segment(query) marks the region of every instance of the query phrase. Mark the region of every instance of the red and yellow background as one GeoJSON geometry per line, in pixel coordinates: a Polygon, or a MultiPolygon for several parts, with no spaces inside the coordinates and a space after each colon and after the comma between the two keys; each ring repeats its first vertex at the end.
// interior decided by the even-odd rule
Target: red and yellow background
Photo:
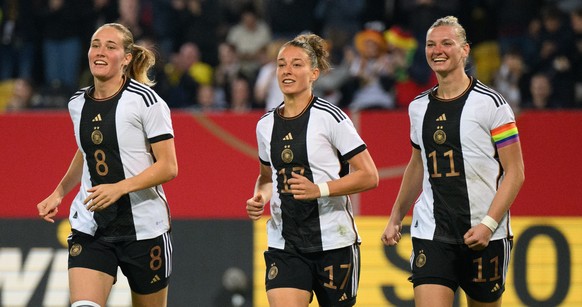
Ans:
{"type": "MultiPolygon", "coordinates": [[[[190,275],[210,276],[222,274],[223,269],[236,262],[251,278],[252,288],[246,295],[246,306],[267,306],[264,293],[262,252],[265,247],[264,220],[253,223],[246,219],[245,200],[250,197],[259,170],[254,129],[261,112],[242,114],[196,114],[174,111],[173,118],[180,175],[175,180],[165,185],[173,217],[177,224],[176,253],[190,253],[196,257],[175,264],[175,270],[190,266],[202,271],[216,263],[217,271],[200,272],[192,271],[190,275]],[[220,256],[205,257],[198,249],[215,250],[225,249],[220,256]],[[248,254],[248,263],[239,262],[248,254]]],[[[515,241],[504,302],[509,306],[543,305],[582,306],[582,198],[579,194],[582,189],[582,111],[555,111],[550,112],[524,112],[518,116],[517,121],[525,162],[526,180],[520,194],[511,209],[515,241]]],[[[52,191],[65,172],[76,149],[70,120],[66,112],[54,112],[7,114],[0,115],[0,136],[1,186],[0,219],[1,234],[21,228],[18,239],[0,238],[0,259],[15,251],[20,251],[20,267],[0,267],[0,294],[2,306],[7,306],[6,297],[10,297],[17,276],[24,278],[31,269],[25,266],[28,255],[34,255],[35,248],[44,246],[34,238],[39,232],[48,232],[55,242],[48,244],[55,254],[64,247],[59,243],[57,227],[39,222],[35,205],[52,191]]],[[[367,145],[381,174],[380,185],[377,189],[354,196],[359,227],[363,238],[359,306],[398,306],[411,305],[412,287],[406,280],[410,243],[407,239],[395,249],[382,246],[379,238],[399,188],[402,173],[410,156],[409,127],[406,111],[388,111],[350,114],[367,145]]],[[[216,291],[197,291],[197,283],[192,280],[192,288],[177,286],[180,280],[190,278],[176,273],[175,291],[169,291],[174,302],[199,300],[201,306],[221,296],[220,281],[213,285],[216,291]]],[[[24,306],[51,294],[41,289],[54,277],[46,270],[34,292],[24,306]]],[[[67,218],[72,193],[65,200],[59,214],[60,222],[67,218]]],[[[466,304],[461,298],[459,306],[466,304]]]]}

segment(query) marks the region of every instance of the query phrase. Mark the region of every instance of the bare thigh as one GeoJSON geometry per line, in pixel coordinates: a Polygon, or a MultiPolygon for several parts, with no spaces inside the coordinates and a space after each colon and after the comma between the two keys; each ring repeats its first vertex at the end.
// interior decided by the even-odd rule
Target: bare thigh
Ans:
{"type": "Polygon", "coordinates": [[[70,297],[71,303],[82,300],[88,300],[96,303],[102,306],[105,306],[112,287],[114,282],[114,277],[102,272],[85,268],[76,267],[68,269],[69,281],[70,297]]]}
{"type": "Polygon", "coordinates": [[[450,288],[442,285],[434,284],[422,284],[414,288],[414,298],[416,307],[450,307],[453,305],[455,294],[450,288]]]}
{"type": "Polygon", "coordinates": [[[497,301],[488,303],[476,301],[467,296],[466,299],[467,297],[468,306],[471,307],[500,307],[502,302],[502,298],[499,298],[497,301]]]}
{"type": "Polygon", "coordinates": [[[294,288],[275,288],[267,291],[267,295],[270,307],[308,307],[311,297],[311,293],[307,291],[294,288]]]}
{"type": "Polygon", "coordinates": [[[165,287],[157,292],[149,294],[139,294],[132,291],[132,299],[133,307],[167,307],[167,301],[168,287],[165,287]]]}

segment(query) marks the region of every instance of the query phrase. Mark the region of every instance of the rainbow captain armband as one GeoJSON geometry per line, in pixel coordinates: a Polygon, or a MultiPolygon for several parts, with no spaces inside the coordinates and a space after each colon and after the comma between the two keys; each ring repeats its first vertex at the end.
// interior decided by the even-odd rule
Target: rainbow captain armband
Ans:
{"type": "Polygon", "coordinates": [[[519,141],[519,136],[517,127],[514,121],[511,123],[505,124],[495,129],[491,130],[491,134],[494,141],[498,149],[517,142],[519,141]]]}

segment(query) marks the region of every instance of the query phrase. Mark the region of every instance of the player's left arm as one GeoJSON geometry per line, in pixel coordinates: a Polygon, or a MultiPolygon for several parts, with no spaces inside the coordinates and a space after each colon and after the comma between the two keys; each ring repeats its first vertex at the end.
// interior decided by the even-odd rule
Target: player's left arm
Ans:
{"type": "Polygon", "coordinates": [[[525,177],[524,165],[520,141],[512,144],[499,149],[498,148],[499,157],[505,173],[504,178],[493,200],[488,213],[496,222],[499,222],[507,212],[518,194],[523,184],[525,177]]]}
{"type": "MultiPolygon", "coordinates": [[[[367,148],[348,160],[350,167],[350,173],[345,176],[335,180],[328,181],[327,185],[329,189],[329,196],[336,196],[347,195],[365,191],[377,187],[379,182],[379,177],[377,169],[373,160],[367,148]]],[[[296,199],[314,199],[321,196],[321,191],[317,184],[310,181],[305,177],[294,172],[292,174],[293,178],[289,179],[290,188],[292,193],[296,199]]]]}
{"type": "Polygon", "coordinates": [[[328,184],[331,196],[347,195],[361,192],[372,189],[377,187],[379,183],[379,175],[374,162],[368,150],[366,149],[348,160],[350,167],[350,173],[343,177],[336,180],[329,181],[328,184]]]}
{"type": "MultiPolygon", "coordinates": [[[[522,186],[525,179],[524,165],[520,142],[518,141],[514,143],[498,149],[499,158],[505,173],[504,178],[495,195],[488,211],[487,215],[492,218],[495,222],[499,223],[508,211],[511,205],[517,196],[522,186]]],[[[480,223],[469,230],[465,235],[465,242],[470,248],[477,249],[481,249],[487,246],[490,239],[493,233],[485,224],[480,223]]]]}
{"type": "Polygon", "coordinates": [[[104,209],[116,201],[122,196],[131,192],[138,191],[168,182],[177,176],[178,172],[178,166],[174,143],[174,139],[172,138],[150,144],[156,160],[152,165],[136,176],[128,178],[113,184],[103,184],[95,186],[88,190],[90,194],[84,201],[90,211],[96,211],[104,209]]]}

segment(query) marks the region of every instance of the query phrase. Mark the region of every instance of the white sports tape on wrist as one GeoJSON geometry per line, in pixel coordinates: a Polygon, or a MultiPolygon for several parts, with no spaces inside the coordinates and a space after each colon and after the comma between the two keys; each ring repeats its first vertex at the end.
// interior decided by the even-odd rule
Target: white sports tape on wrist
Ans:
{"type": "Polygon", "coordinates": [[[482,219],[481,224],[482,224],[486,226],[490,229],[492,233],[497,229],[498,225],[498,224],[493,218],[488,215],[487,215],[482,219]]]}
{"type": "Polygon", "coordinates": [[[318,186],[320,193],[320,197],[328,197],[330,194],[329,187],[327,183],[325,181],[324,183],[320,183],[316,185],[318,186]]]}

